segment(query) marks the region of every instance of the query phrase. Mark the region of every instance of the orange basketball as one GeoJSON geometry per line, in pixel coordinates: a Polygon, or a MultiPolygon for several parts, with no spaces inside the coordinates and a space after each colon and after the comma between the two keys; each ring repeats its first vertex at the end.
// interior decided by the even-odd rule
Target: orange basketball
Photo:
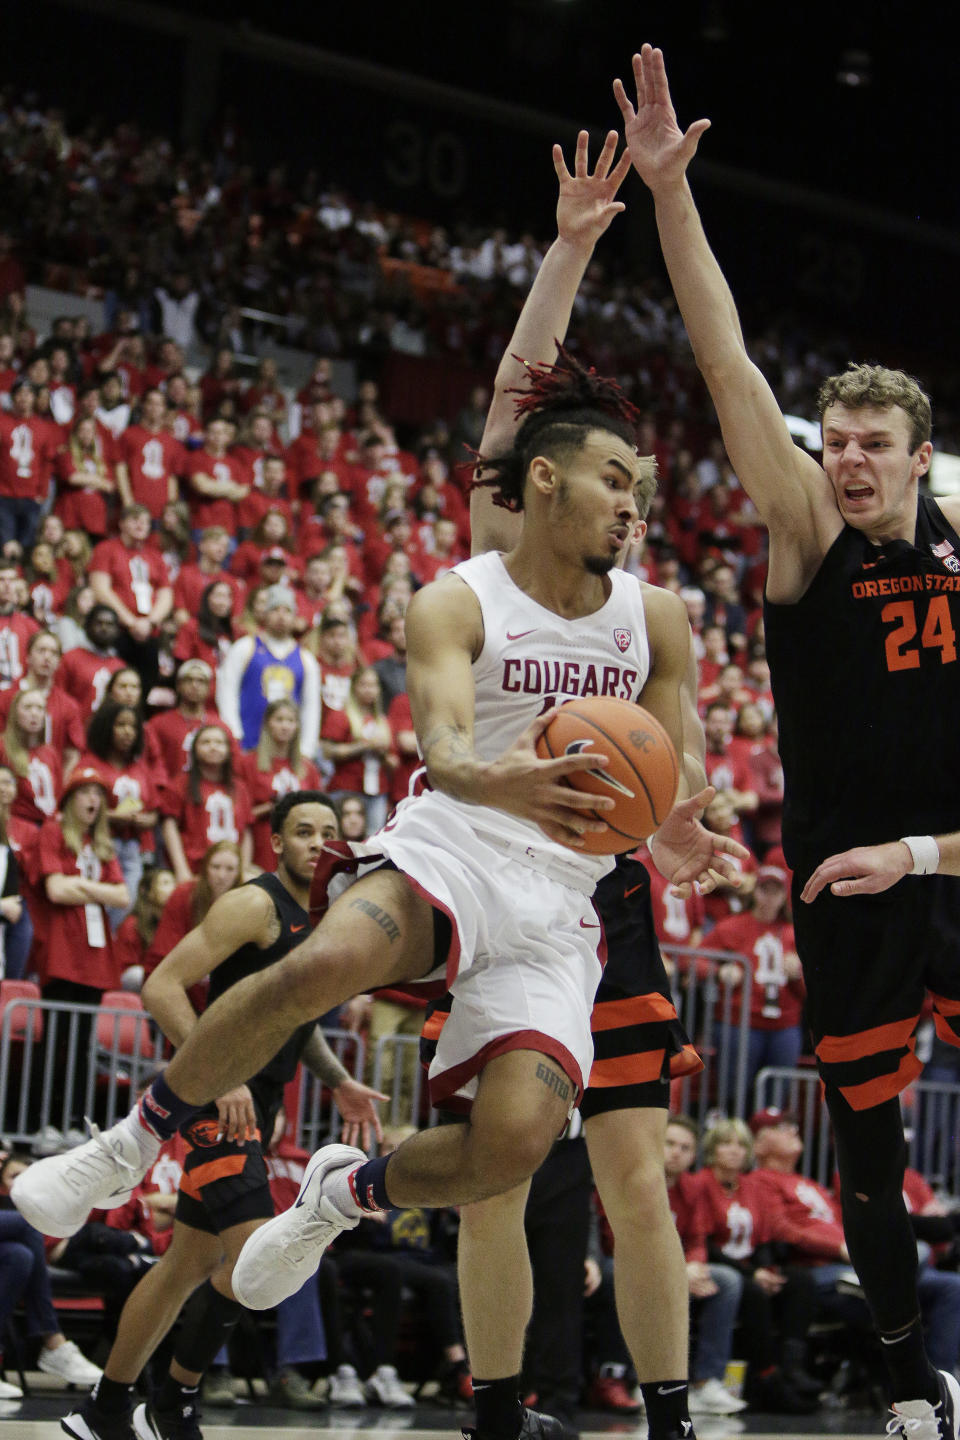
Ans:
{"type": "Polygon", "coordinates": [[[665,729],[648,711],[628,701],[606,697],[574,699],[563,704],[536,743],[537,754],[543,759],[593,751],[608,757],[608,764],[601,770],[581,770],[565,778],[574,788],[615,799],[614,810],[587,812],[606,823],[607,831],[584,834],[584,848],[590,854],[615,854],[629,851],[661,825],[675,803],[679,779],[679,766],[675,749],[665,729]]]}

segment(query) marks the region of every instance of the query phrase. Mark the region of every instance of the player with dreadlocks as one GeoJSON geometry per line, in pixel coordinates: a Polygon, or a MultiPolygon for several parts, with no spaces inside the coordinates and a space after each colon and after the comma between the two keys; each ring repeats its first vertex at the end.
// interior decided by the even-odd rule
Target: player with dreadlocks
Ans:
{"type": "MultiPolygon", "coordinates": [[[[671,1077],[701,1068],[676,1015],[654,928],[649,873],[638,860],[623,855],[598,884],[593,900],[606,934],[606,964],[591,1016],[595,1053],[580,1112],[586,1144],[560,1141],[534,1183],[461,1208],[458,1253],[461,1304],[471,1366],[485,1381],[476,1392],[477,1426],[482,1435],[497,1433],[497,1404],[517,1410],[517,1377],[526,1344],[528,1369],[523,1388],[538,1393],[538,1407],[571,1423],[581,1388],[582,1296],[592,1173],[615,1237],[619,1323],[641,1385],[651,1440],[691,1435],[689,1414],[729,1414],[744,1406],[724,1389],[722,1347],[698,1344],[688,1398],[688,1275],[667,1195],[663,1160],[671,1077]],[[531,1279],[536,1301],[530,1331],[531,1279]]],[[[634,420],[617,387],[583,368],[564,350],[554,340],[565,333],[580,281],[609,218],[611,143],[591,176],[587,166],[587,136],[581,135],[573,176],[557,150],[554,157],[559,186],[558,230],[499,368],[471,499],[472,554],[513,549],[522,534],[522,479],[549,426],[552,442],[575,441],[577,416],[598,406],[629,424],[634,420]]],[[[633,581],[640,591],[654,660],[642,704],[677,671],[663,655],[684,650],[687,627],[681,604],[665,591],[633,581]]],[[[679,700],[684,709],[684,779],[692,793],[704,786],[703,736],[696,710],[697,665],[691,650],[679,700]]],[[[427,1060],[458,1001],[449,992],[428,1009],[421,1052],[427,1060]]],[[[617,1372],[599,1378],[592,1398],[625,1407],[630,1401],[617,1372]]],[[[643,521],[654,491],[648,481],[637,496],[643,521]]]]}
{"type": "MultiPolygon", "coordinates": [[[[567,364],[538,380],[540,394],[516,436],[522,487],[504,475],[505,496],[522,502],[525,525],[513,549],[475,556],[416,594],[408,612],[408,682],[414,720],[432,789],[404,801],[371,843],[357,880],[334,900],[311,935],[285,959],[234,986],[210,1007],[131,1116],[79,1148],[32,1167],[15,1201],[43,1233],[64,1236],[79,1228],[91,1208],[122,1204],[166,1137],[197,1108],[230,1089],[273,1055],[298,1026],[363,990],[438,980],[452,989],[457,1005],[440,1038],[429,1081],[435,1100],[464,1090],[473,1101],[469,1124],[420,1132],[387,1157],[372,1159],[343,1144],[324,1147],[308,1163],[297,1204],[252,1235],[232,1272],[235,1298],[254,1308],[270,1308],[305,1283],[331,1239],[379,1208],[460,1205],[516,1187],[539,1166],[583,1089],[593,1056],[589,1014],[601,972],[598,950],[602,931],[590,897],[612,860],[584,852],[582,835],[597,824],[587,813],[602,803],[563,784],[565,776],[606,761],[601,755],[539,760],[534,745],[562,698],[601,693],[643,700],[671,735],[679,754],[685,752],[680,687],[689,661],[686,625],[653,622],[636,583],[615,566],[625,542],[640,526],[638,498],[654,484],[651,463],[638,457],[627,410],[610,411],[608,384],[567,364]]],[[[679,803],[658,833],[658,862],[675,882],[699,880],[727,862],[696,818],[703,796],[679,803]]],[[[516,1428],[542,1434],[543,1421],[516,1413],[516,1428]]]]}

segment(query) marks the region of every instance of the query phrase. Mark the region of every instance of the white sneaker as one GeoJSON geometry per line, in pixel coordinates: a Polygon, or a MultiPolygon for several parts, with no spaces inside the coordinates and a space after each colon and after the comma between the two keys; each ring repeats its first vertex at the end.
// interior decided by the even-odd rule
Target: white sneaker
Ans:
{"type": "Polygon", "coordinates": [[[29,1222],[44,1235],[60,1238],[70,1238],[84,1223],[93,1208],[110,1210],[124,1205],[156,1156],[144,1157],[126,1121],[120,1121],[103,1134],[91,1123],[91,1139],[62,1154],[37,1161],[15,1177],[10,1191],[14,1204],[29,1222]]]}
{"type": "Polygon", "coordinates": [[[361,1149],[333,1143],[318,1150],[307,1165],[297,1199],[291,1207],[254,1231],[244,1244],[234,1268],[231,1282],[235,1298],[246,1308],[258,1310],[270,1309],[296,1292],[317,1269],[324,1251],[338,1234],[357,1225],[360,1217],[344,1215],[329,1198],[330,1181],[340,1170],[366,1162],[367,1156],[361,1149]]]}
{"type": "Polygon", "coordinates": [[[58,1347],[41,1349],[38,1360],[38,1368],[45,1373],[56,1376],[65,1382],[85,1387],[92,1386],[101,1378],[102,1370],[85,1357],[74,1342],[67,1341],[58,1347]]]}
{"type": "Polygon", "coordinates": [[[911,1440],[958,1440],[958,1423],[960,1419],[960,1384],[954,1375],[941,1369],[938,1373],[941,1398],[935,1405],[923,1400],[895,1403],[891,1408],[894,1417],[886,1426],[887,1434],[893,1436],[899,1434],[911,1440]]]}
{"type": "Polygon", "coordinates": [[[730,1415],[738,1413],[747,1408],[746,1402],[733,1396],[718,1378],[710,1378],[698,1386],[691,1384],[688,1391],[688,1406],[690,1414],[717,1415],[730,1415]]]}
{"type": "Polygon", "coordinates": [[[23,1397],[23,1392],[19,1387],[4,1380],[0,1380],[0,1400],[21,1400],[23,1397]]]}
{"type": "Polygon", "coordinates": [[[367,1400],[356,1371],[351,1365],[343,1364],[329,1377],[328,1388],[328,1401],[330,1405],[348,1408],[357,1408],[366,1407],[367,1400]]]}
{"type": "Polygon", "coordinates": [[[365,1390],[368,1401],[390,1408],[399,1409],[413,1408],[415,1403],[413,1398],[400,1381],[396,1368],[389,1365],[380,1365],[366,1381],[365,1390]]]}

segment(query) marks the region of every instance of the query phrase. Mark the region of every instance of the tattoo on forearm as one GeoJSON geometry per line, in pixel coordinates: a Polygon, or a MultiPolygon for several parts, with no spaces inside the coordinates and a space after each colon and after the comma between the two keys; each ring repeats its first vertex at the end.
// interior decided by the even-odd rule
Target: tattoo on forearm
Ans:
{"type": "MultiPolygon", "coordinates": [[[[435,772],[436,768],[455,767],[460,762],[475,758],[471,737],[461,727],[450,723],[434,726],[421,741],[422,754],[429,772],[435,772]]],[[[445,775],[443,781],[443,789],[454,798],[464,798],[454,773],[445,775]]]]}
{"type": "Polygon", "coordinates": [[[536,1072],[536,1077],[549,1087],[562,1101],[568,1101],[570,1094],[570,1086],[564,1076],[552,1069],[546,1063],[539,1063],[536,1072]]]}
{"type": "Polygon", "coordinates": [[[388,913],[372,902],[363,898],[357,898],[352,903],[352,908],[356,908],[373,920],[384,932],[391,944],[400,936],[400,926],[388,913]]]}
{"type": "Polygon", "coordinates": [[[437,725],[426,736],[422,742],[423,757],[428,767],[435,764],[448,765],[472,758],[474,753],[471,738],[462,728],[452,724],[437,725]]]}
{"type": "Polygon", "coordinates": [[[458,758],[472,754],[472,747],[466,734],[460,727],[452,724],[442,724],[434,727],[424,738],[422,744],[424,758],[428,760],[431,752],[444,746],[447,755],[458,758]]]}
{"type": "Polygon", "coordinates": [[[302,1056],[303,1061],[322,1082],[331,1089],[337,1089],[350,1074],[339,1060],[322,1035],[315,1031],[302,1056]]]}

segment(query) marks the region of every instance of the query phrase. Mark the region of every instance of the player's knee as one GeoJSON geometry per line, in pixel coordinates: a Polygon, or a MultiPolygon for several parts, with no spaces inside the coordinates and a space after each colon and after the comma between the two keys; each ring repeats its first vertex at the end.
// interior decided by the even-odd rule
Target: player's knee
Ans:
{"type": "Polygon", "coordinates": [[[489,1175],[495,1175],[501,1183],[498,1187],[500,1191],[511,1189],[529,1179],[542,1164],[557,1136],[557,1127],[534,1117],[509,1116],[500,1118],[496,1124],[484,1124],[481,1131],[474,1130],[472,1147],[477,1161],[489,1175]]]}
{"type": "Polygon", "coordinates": [[[176,1248],[171,1247],[159,1261],[156,1270],[166,1281],[184,1289],[187,1294],[212,1276],[222,1261],[222,1256],[211,1253],[205,1249],[201,1251],[192,1249],[187,1243],[176,1248]]]}
{"type": "Polygon", "coordinates": [[[602,1196],[604,1209],[615,1235],[629,1228],[648,1233],[659,1224],[673,1224],[670,1211],[662,1162],[650,1156],[625,1167],[603,1185],[602,1196]]]}
{"type": "MultiPolygon", "coordinates": [[[[294,1026],[303,1022],[304,1017],[317,1015],[330,1008],[331,984],[340,972],[348,974],[350,958],[316,937],[316,943],[299,949],[262,972],[265,990],[262,999],[272,1015],[288,1017],[294,1026]]],[[[343,994],[350,994],[349,985],[343,994]]]]}

